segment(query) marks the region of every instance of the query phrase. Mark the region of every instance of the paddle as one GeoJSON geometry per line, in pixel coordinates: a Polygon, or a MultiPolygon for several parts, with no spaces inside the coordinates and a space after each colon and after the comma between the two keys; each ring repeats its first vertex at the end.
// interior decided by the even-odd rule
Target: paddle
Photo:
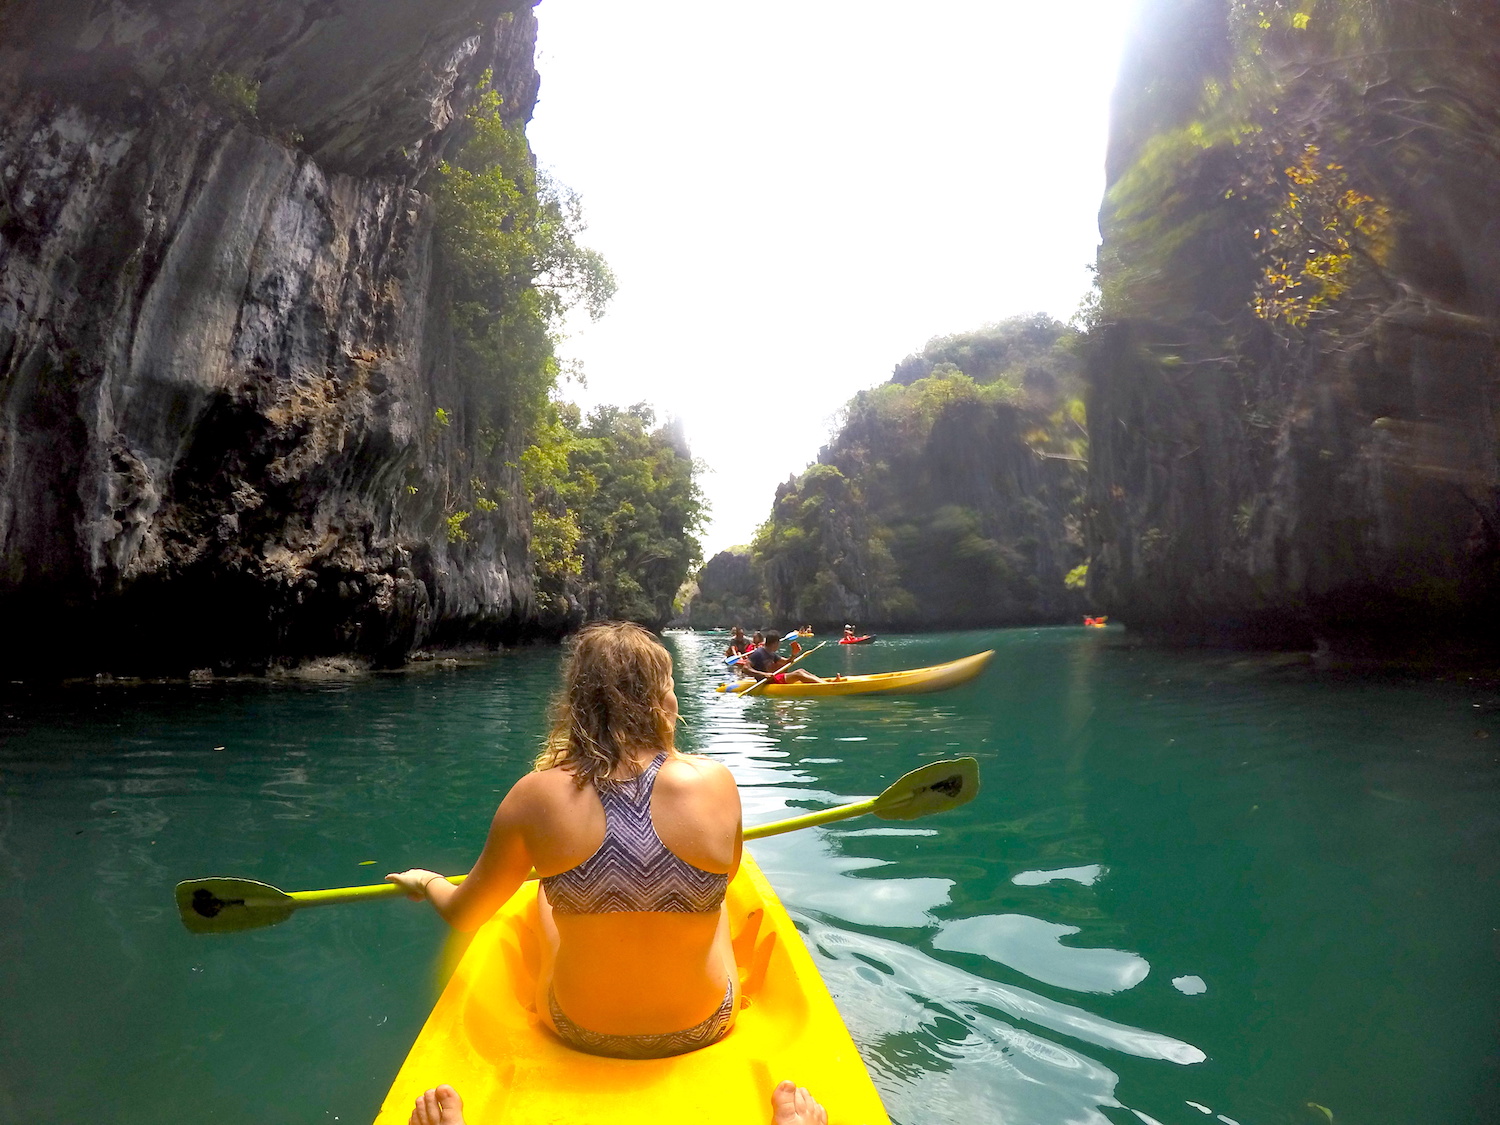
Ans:
{"type": "MultiPolygon", "coordinates": [[[[274,925],[288,919],[298,908],[400,897],[405,892],[391,883],[333,889],[287,892],[256,880],[228,877],[213,877],[179,882],[174,892],[182,923],[193,933],[231,933],[274,925]]],[[[911,820],[958,807],[972,800],[979,790],[978,764],[974,757],[931,763],[901,777],[877,797],[746,829],[743,838],[753,840],[872,813],[884,820],[911,820]]],[[[448,877],[453,884],[463,882],[464,875],[448,877]]]]}
{"type": "MultiPolygon", "coordinates": [[[[794,658],[777,671],[784,672],[808,656],[825,646],[829,642],[825,641],[794,658]]],[[[763,679],[758,679],[756,683],[739,694],[743,697],[753,694],[766,684],[772,682],[772,678],[768,677],[763,679]]]]}

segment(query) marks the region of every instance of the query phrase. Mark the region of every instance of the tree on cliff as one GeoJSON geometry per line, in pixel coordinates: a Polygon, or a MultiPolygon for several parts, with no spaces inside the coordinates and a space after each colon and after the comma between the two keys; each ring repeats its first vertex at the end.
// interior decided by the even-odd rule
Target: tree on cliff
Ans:
{"type": "Polygon", "coordinates": [[[656,427],[653,412],[642,403],[626,409],[602,405],[583,419],[576,405],[552,404],[537,440],[523,456],[523,475],[533,506],[533,554],[537,569],[538,596],[550,613],[631,620],[661,628],[672,615],[673,598],[701,551],[696,535],[705,511],[692,460],[668,427],[656,427]]]}
{"type": "Polygon", "coordinates": [[[1060,620],[1083,608],[1082,598],[1064,585],[1066,575],[1084,561],[1080,521],[1087,444],[1073,336],[1062,324],[1044,316],[1024,316],[974,332],[936,339],[898,366],[891,382],[857,394],[845,408],[840,428],[811,470],[779,488],[773,512],[753,543],[755,558],[776,615],[828,625],[852,619],[877,627],[934,627],[1060,620]]]}
{"type": "Polygon", "coordinates": [[[505,123],[499,93],[487,88],[466,115],[470,136],[454,160],[439,165],[439,231],[446,271],[453,289],[453,319],[465,381],[476,390],[489,427],[528,434],[540,423],[559,372],[553,338],[568,310],[581,305],[597,320],[615,291],[614,276],[601,256],[578,241],[584,225],[578,198],[537,172],[523,128],[505,123]]]}
{"type": "MultiPolygon", "coordinates": [[[[473,440],[480,453],[521,443],[520,485],[531,506],[531,552],[538,604],[546,619],[564,626],[583,618],[614,617],[660,626],[670,617],[672,598],[700,554],[695,534],[703,512],[693,463],[679,435],[658,427],[644,403],[624,410],[604,405],[583,419],[576,407],[551,400],[559,372],[554,347],[563,316],[580,305],[596,320],[614,291],[614,278],[601,257],[577,241],[584,225],[578,199],[537,172],[523,130],[504,122],[499,94],[486,89],[467,116],[470,137],[455,160],[440,167],[439,215],[445,265],[452,286],[457,359],[477,420],[473,440]]],[[[483,514],[498,508],[483,492],[494,489],[482,471],[470,475],[471,508],[483,514]]],[[[461,507],[447,517],[459,536],[470,510],[461,507]]]]}

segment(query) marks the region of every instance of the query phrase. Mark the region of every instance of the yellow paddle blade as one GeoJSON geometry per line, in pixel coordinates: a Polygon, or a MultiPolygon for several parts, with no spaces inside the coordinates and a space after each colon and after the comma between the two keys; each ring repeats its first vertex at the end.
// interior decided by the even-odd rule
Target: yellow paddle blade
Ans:
{"type": "Polygon", "coordinates": [[[872,812],[884,819],[911,820],[958,807],[973,799],[979,788],[978,762],[971,757],[930,764],[904,775],[877,797],[744,829],[744,839],[748,841],[853,818],[872,812]]]}
{"type": "Polygon", "coordinates": [[[877,797],[871,810],[878,818],[890,820],[912,820],[964,805],[973,799],[979,792],[979,769],[977,760],[971,757],[933,763],[906,774],[877,797]]]}
{"type": "Polygon", "coordinates": [[[175,889],[175,897],[182,922],[189,931],[196,933],[223,933],[238,932],[276,924],[291,916],[297,904],[290,896],[272,886],[254,880],[230,877],[211,877],[180,882],[175,889]]]}

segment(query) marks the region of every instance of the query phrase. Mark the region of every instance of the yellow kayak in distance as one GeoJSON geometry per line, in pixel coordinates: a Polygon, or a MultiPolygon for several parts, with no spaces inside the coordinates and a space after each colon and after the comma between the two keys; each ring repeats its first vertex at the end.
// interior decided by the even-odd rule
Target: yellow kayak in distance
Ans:
{"type": "MultiPolygon", "coordinates": [[[[994,650],[987,651],[942,664],[922,668],[846,677],[821,683],[805,683],[767,684],[755,693],[756,697],[801,698],[872,694],[915,694],[945,690],[968,682],[978,676],[994,655],[994,650]]],[[[721,682],[715,691],[742,694],[757,681],[750,679],[736,682],[721,682]]]]}
{"type": "Polygon", "coordinates": [[[536,881],[529,881],[475,934],[390,1088],[375,1125],[406,1125],[414,1101],[424,1090],[447,1082],[464,1098],[464,1118],[479,1125],[649,1125],[680,1121],[733,1125],[770,1125],[770,1091],[784,1078],[808,1088],[827,1109],[831,1125],[890,1125],[874,1085],[811,957],[781,903],[748,852],[725,897],[742,990],[742,1006],[732,1031],[718,1043],[694,1052],[659,1060],[620,1060],[581,1053],[565,1045],[543,1026],[535,1011],[536,979],[541,958],[536,881]]]}

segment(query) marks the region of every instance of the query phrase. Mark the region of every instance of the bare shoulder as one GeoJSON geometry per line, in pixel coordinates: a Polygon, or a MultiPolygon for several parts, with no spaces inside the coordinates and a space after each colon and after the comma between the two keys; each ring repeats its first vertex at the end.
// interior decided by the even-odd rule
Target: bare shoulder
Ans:
{"type": "Polygon", "coordinates": [[[674,790],[702,790],[714,793],[728,792],[736,789],[736,783],[732,773],[722,762],[706,757],[679,753],[670,758],[660,771],[658,784],[664,783],[674,790]]]}
{"type": "Polygon", "coordinates": [[[549,769],[530,772],[521,776],[513,785],[501,803],[501,808],[521,812],[552,806],[567,800],[578,788],[570,772],[560,767],[554,767],[549,769]]]}

